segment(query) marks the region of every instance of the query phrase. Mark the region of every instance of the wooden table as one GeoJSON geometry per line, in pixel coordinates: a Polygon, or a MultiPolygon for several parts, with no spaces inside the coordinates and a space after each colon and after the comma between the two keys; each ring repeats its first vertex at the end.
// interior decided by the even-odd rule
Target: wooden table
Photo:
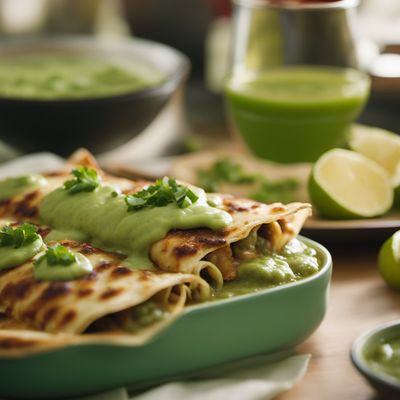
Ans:
{"type": "Polygon", "coordinates": [[[339,251],[330,249],[333,257],[333,275],[326,317],[315,333],[304,343],[298,347],[299,352],[313,354],[305,378],[291,390],[280,396],[278,400],[365,400],[378,399],[373,390],[351,364],[349,353],[352,341],[361,333],[381,323],[400,318],[400,293],[388,288],[379,275],[377,269],[377,247],[366,245],[365,248],[349,249],[339,251]]]}

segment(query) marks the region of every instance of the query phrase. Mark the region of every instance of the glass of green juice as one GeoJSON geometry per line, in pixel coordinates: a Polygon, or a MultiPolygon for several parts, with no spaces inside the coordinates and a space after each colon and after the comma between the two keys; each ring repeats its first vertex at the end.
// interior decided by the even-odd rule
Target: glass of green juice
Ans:
{"type": "Polygon", "coordinates": [[[257,156],[279,162],[312,162],[329,149],[342,146],[352,122],[358,117],[368,97],[370,84],[369,77],[358,69],[354,40],[353,14],[359,0],[233,0],[234,6],[232,52],[231,70],[225,85],[225,97],[229,116],[234,130],[249,149],[257,156]]]}

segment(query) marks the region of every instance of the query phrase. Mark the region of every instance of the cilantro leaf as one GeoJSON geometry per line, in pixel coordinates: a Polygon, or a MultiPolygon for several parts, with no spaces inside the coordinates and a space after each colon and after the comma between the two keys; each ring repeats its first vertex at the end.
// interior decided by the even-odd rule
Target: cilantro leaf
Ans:
{"type": "Polygon", "coordinates": [[[208,170],[197,170],[197,178],[199,185],[209,192],[215,192],[219,190],[222,183],[229,183],[238,185],[247,184],[253,184],[249,190],[248,197],[261,202],[270,203],[275,201],[288,202],[295,200],[295,195],[300,186],[300,182],[296,179],[284,179],[277,181],[271,181],[261,174],[248,173],[244,169],[242,165],[228,158],[224,158],[214,162],[214,163],[208,170]]]}
{"type": "Polygon", "coordinates": [[[145,208],[162,207],[172,203],[177,204],[179,208],[185,208],[196,202],[198,200],[198,196],[188,187],[183,185],[178,184],[174,178],[165,177],[157,180],[155,184],[132,195],[125,196],[125,201],[128,207],[128,211],[136,211],[145,208]]]}
{"type": "Polygon", "coordinates": [[[64,189],[68,191],[68,193],[73,194],[85,191],[87,192],[92,191],[97,188],[100,184],[100,179],[98,175],[96,170],[92,169],[82,166],[72,170],[72,174],[74,178],[65,182],[64,183],[64,189]]]}
{"type": "Polygon", "coordinates": [[[47,248],[46,253],[37,260],[35,264],[39,264],[43,259],[46,259],[48,265],[52,266],[59,265],[68,266],[77,261],[75,253],[70,250],[64,246],[58,244],[47,248]]]}
{"type": "Polygon", "coordinates": [[[275,182],[271,182],[266,180],[263,181],[255,192],[250,195],[251,198],[258,201],[266,203],[271,203],[277,201],[285,203],[289,202],[294,200],[294,194],[300,186],[300,184],[298,180],[290,178],[275,182]]]}
{"type": "Polygon", "coordinates": [[[20,226],[14,228],[8,225],[3,227],[0,231],[0,247],[8,247],[19,248],[24,246],[35,241],[40,237],[37,233],[37,227],[29,223],[25,223],[20,226]]]}
{"type": "Polygon", "coordinates": [[[241,165],[228,158],[224,158],[219,160],[218,160],[207,170],[197,170],[197,177],[199,185],[209,192],[216,192],[222,183],[226,182],[227,183],[239,184],[252,183],[258,179],[257,175],[246,173],[241,165]]]}

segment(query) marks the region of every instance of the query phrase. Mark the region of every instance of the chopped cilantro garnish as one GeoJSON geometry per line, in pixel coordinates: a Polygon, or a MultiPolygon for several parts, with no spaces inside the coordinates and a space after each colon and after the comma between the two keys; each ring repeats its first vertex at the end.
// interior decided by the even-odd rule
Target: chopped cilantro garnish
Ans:
{"type": "Polygon", "coordinates": [[[207,191],[215,192],[218,191],[223,183],[227,183],[239,185],[248,184],[252,184],[249,190],[248,197],[261,202],[270,203],[275,201],[288,202],[295,200],[295,194],[300,185],[299,181],[295,179],[285,179],[277,181],[271,181],[261,174],[251,174],[244,170],[243,166],[228,158],[224,158],[216,161],[208,170],[197,170],[197,176],[198,184],[207,191]]]}
{"type": "Polygon", "coordinates": [[[3,227],[0,231],[0,247],[8,247],[19,248],[30,243],[31,243],[40,238],[40,237],[37,233],[37,227],[29,223],[25,223],[20,226],[14,228],[8,225],[3,227]]]}
{"type": "Polygon", "coordinates": [[[125,201],[128,207],[128,211],[136,211],[145,208],[162,207],[175,202],[179,208],[185,208],[196,202],[198,200],[198,196],[186,186],[178,184],[174,178],[165,177],[157,180],[155,184],[132,195],[125,196],[125,201]]]}
{"type": "Polygon", "coordinates": [[[70,250],[64,246],[58,244],[54,246],[48,247],[44,255],[39,258],[36,262],[36,264],[40,263],[44,259],[46,259],[48,265],[54,266],[55,265],[59,265],[68,266],[75,262],[76,262],[76,255],[70,250]]]}
{"type": "Polygon", "coordinates": [[[294,179],[286,179],[276,182],[272,182],[265,180],[262,182],[254,193],[250,194],[250,197],[255,200],[266,203],[270,203],[278,201],[285,203],[295,200],[294,195],[295,191],[299,188],[299,184],[298,180],[294,179]]]}
{"type": "Polygon", "coordinates": [[[246,173],[241,165],[228,158],[224,158],[215,162],[209,170],[198,170],[197,173],[198,181],[199,185],[207,191],[212,192],[218,191],[220,184],[224,182],[229,183],[238,184],[251,183],[257,181],[257,176],[255,175],[246,173]]]}
{"type": "Polygon", "coordinates": [[[100,183],[100,179],[99,178],[96,170],[92,169],[82,166],[72,170],[72,174],[74,178],[65,182],[64,183],[64,189],[68,191],[71,194],[73,194],[84,191],[92,191],[98,187],[100,183]]]}

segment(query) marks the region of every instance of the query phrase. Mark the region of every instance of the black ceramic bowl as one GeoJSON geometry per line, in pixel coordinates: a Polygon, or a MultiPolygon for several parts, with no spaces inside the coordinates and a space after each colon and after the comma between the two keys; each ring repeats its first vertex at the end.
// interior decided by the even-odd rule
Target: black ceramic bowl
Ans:
{"type": "Polygon", "coordinates": [[[351,359],[354,365],[357,369],[377,391],[383,399],[400,399],[400,382],[394,378],[392,378],[388,375],[379,372],[373,369],[369,364],[366,359],[369,350],[375,345],[382,342],[382,341],[400,337],[400,320],[387,323],[365,333],[358,337],[353,343],[351,351],[351,359]]]}
{"type": "Polygon", "coordinates": [[[95,153],[109,150],[123,144],[141,132],[153,120],[184,81],[189,71],[189,63],[186,57],[177,51],[165,45],[141,39],[130,39],[107,41],[89,37],[69,37],[43,37],[32,39],[14,40],[0,42],[0,63],[2,58],[16,54],[54,53],[61,54],[67,53],[91,55],[111,59],[123,59],[125,63],[131,62],[144,68],[149,65],[163,76],[162,81],[149,88],[105,97],[45,100],[35,99],[8,98],[0,97],[0,139],[24,152],[30,152],[47,150],[66,156],[79,147],[85,147],[95,153]]]}

